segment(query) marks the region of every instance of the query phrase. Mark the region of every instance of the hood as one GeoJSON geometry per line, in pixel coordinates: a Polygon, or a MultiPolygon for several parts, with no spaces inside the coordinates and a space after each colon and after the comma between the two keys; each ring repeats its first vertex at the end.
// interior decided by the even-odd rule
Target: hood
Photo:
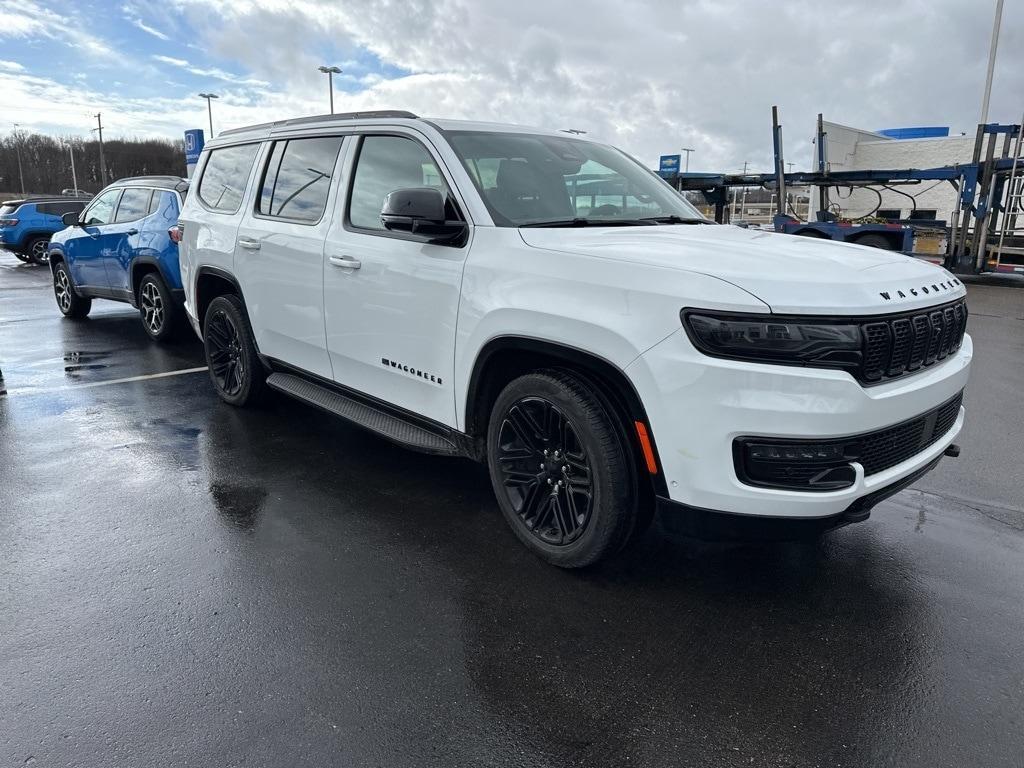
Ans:
{"type": "Polygon", "coordinates": [[[911,310],[948,301],[966,294],[963,285],[945,269],[919,259],[885,250],[819,239],[715,225],[673,225],[644,227],[564,228],[527,228],[518,230],[526,244],[533,247],[709,275],[730,282],[763,300],[777,313],[866,314],[911,310]]]}

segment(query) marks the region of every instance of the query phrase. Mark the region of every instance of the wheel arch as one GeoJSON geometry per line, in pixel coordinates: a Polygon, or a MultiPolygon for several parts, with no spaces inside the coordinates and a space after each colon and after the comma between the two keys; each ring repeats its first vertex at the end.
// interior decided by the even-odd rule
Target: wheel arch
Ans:
{"type": "Polygon", "coordinates": [[[243,291],[237,279],[229,272],[220,268],[211,266],[202,266],[196,269],[194,299],[194,311],[200,329],[202,329],[204,318],[210,304],[216,297],[230,294],[238,296],[247,315],[248,311],[243,291]]]}
{"type": "Polygon", "coordinates": [[[574,373],[592,387],[622,426],[625,438],[637,464],[639,478],[650,477],[652,490],[657,494],[667,495],[667,489],[657,446],[651,425],[639,394],[627,375],[619,366],[593,353],[557,342],[510,334],[489,340],[477,354],[469,379],[464,407],[465,432],[481,443],[485,439],[491,408],[498,395],[508,382],[525,373],[546,368],[566,370],[574,373]],[[635,422],[644,424],[657,469],[654,473],[648,472],[635,422]]]}
{"type": "Polygon", "coordinates": [[[133,297],[137,300],[139,288],[142,280],[146,274],[157,272],[169,291],[171,284],[169,279],[158,259],[151,256],[139,256],[132,260],[130,268],[130,284],[133,297]]]}

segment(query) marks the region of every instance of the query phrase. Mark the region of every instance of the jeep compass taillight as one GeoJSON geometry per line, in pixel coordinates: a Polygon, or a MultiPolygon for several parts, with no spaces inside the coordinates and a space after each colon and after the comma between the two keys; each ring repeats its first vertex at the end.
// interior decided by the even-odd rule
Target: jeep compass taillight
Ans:
{"type": "Polygon", "coordinates": [[[176,224],[168,229],[168,234],[172,242],[176,243],[176,244],[181,242],[183,234],[183,226],[180,224],[176,224]]]}
{"type": "Polygon", "coordinates": [[[0,219],[0,228],[5,227],[14,227],[18,225],[19,221],[18,219],[0,219]]]}

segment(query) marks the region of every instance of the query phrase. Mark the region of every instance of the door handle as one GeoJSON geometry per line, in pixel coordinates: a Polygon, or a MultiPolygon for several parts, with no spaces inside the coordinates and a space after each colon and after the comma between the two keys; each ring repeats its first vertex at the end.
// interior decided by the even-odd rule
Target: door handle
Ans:
{"type": "Polygon", "coordinates": [[[129,236],[131,236],[139,234],[139,230],[135,228],[130,228],[132,229],[127,230],[125,234],[129,236]]]}
{"type": "Polygon", "coordinates": [[[361,261],[347,256],[333,255],[328,258],[331,264],[338,267],[350,269],[359,269],[361,266],[361,261]]]}
{"type": "Polygon", "coordinates": [[[259,240],[248,238],[238,238],[237,243],[240,247],[251,250],[260,250],[261,244],[259,240]]]}

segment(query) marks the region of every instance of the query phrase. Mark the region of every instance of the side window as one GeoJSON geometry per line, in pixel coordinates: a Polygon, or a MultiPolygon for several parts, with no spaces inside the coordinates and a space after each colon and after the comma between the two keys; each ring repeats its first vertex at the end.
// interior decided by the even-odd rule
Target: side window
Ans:
{"type": "Polygon", "coordinates": [[[114,212],[117,201],[121,193],[121,189],[113,189],[102,194],[93,201],[81,217],[84,224],[89,225],[97,225],[110,223],[113,219],[114,212]]]}
{"type": "Polygon", "coordinates": [[[37,204],[36,209],[39,214],[46,215],[56,215],[55,206],[57,204],[45,203],[37,204]]]}
{"type": "Polygon", "coordinates": [[[213,210],[226,213],[236,213],[240,206],[248,178],[259,144],[247,144],[212,150],[204,168],[197,191],[200,200],[213,210]]]}
{"type": "Polygon", "coordinates": [[[173,218],[177,216],[177,202],[174,193],[167,191],[154,191],[149,207],[149,214],[160,212],[161,216],[165,218],[173,218]]]}
{"type": "Polygon", "coordinates": [[[257,210],[261,215],[309,222],[317,222],[324,212],[337,158],[342,142],[341,136],[278,141],[274,143],[263,178],[258,199],[257,210]]]}
{"type": "Polygon", "coordinates": [[[353,227],[372,230],[383,230],[380,214],[384,199],[392,191],[403,188],[434,187],[448,192],[439,170],[430,155],[422,145],[412,139],[393,136],[368,136],[363,139],[349,197],[348,219],[353,227]]]}
{"type": "Polygon", "coordinates": [[[118,206],[114,221],[116,223],[137,221],[147,215],[152,194],[150,189],[129,188],[125,189],[118,206]]]}

